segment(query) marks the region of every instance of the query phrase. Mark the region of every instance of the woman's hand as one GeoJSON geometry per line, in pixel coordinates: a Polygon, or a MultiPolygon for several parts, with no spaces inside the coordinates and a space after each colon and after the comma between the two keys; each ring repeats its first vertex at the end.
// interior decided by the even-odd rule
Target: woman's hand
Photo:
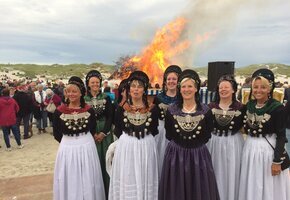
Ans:
{"type": "Polygon", "coordinates": [[[101,143],[105,136],[106,136],[103,132],[99,132],[101,133],[95,134],[95,140],[100,143],[101,143]]]}
{"type": "Polygon", "coordinates": [[[272,175],[273,176],[279,175],[280,174],[282,170],[281,169],[281,164],[278,164],[272,163],[271,167],[272,175]]]}
{"type": "Polygon", "coordinates": [[[94,135],[94,139],[97,143],[98,141],[98,134],[96,132],[94,135]]]}

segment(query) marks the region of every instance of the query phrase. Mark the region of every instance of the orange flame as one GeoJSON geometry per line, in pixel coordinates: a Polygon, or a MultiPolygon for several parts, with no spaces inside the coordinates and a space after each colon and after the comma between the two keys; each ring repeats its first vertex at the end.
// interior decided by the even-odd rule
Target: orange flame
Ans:
{"type": "Polygon", "coordinates": [[[168,24],[156,33],[154,38],[148,46],[144,48],[141,54],[133,57],[129,61],[129,63],[133,63],[136,68],[145,72],[149,76],[151,83],[162,83],[163,74],[165,70],[168,65],[172,64],[171,61],[173,57],[181,53],[190,46],[190,40],[179,41],[186,24],[186,20],[183,18],[177,18],[176,20],[168,24]]]}
{"type": "MultiPolygon", "coordinates": [[[[132,57],[124,63],[122,67],[126,68],[122,72],[124,78],[128,77],[131,72],[130,70],[138,69],[146,73],[149,77],[153,87],[157,83],[161,84],[162,82],[164,72],[167,67],[172,64],[174,58],[190,47],[191,43],[189,40],[184,40],[180,37],[185,31],[185,27],[187,22],[185,18],[177,18],[177,19],[164,26],[161,30],[158,30],[153,39],[151,43],[146,47],[143,50],[140,54],[132,57]]],[[[207,32],[201,35],[197,34],[194,41],[194,45],[198,45],[209,39],[216,31],[211,32],[207,32]]]]}

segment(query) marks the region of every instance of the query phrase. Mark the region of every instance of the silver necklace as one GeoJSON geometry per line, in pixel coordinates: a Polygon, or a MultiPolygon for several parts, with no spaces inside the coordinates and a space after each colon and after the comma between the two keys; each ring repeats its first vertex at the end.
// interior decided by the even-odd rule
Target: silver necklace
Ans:
{"type": "Polygon", "coordinates": [[[189,110],[184,107],[183,106],[183,111],[186,113],[191,113],[195,111],[196,109],[196,105],[194,105],[192,109],[189,110]]]}

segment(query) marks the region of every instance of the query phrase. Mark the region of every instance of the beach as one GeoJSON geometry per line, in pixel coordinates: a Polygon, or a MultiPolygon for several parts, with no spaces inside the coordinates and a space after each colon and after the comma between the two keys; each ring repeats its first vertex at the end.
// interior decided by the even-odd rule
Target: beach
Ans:
{"type": "MultiPolygon", "coordinates": [[[[0,150],[0,169],[1,173],[0,178],[1,179],[26,176],[44,174],[53,173],[55,159],[58,146],[58,143],[49,132],[44,134],[34,134],[31,138],[24,140],[22,138],[22,142],[24,145],[24,149],[17,149],[16,147],[17,145],[14,138],[10,138],[11,145],[13,150],[10,152],[5,151],[5,145],[3,137],[1,137],[1,143],[2,148],[0,150]]],[[[51,132],[51,128],[47,129],[51,132]]],[[[2,131],[1,132],[1,136],[2,136],[2,131]]]]}
{"type": "Polygon", "coordinates": [[[33,200],[39,199],[44,200],[52,199],[52,185],[54,164],[59,143],[56,141],[50,133],[52,133],[52,128],[47,129],[48,133],[38,135],[36,127],[34,130],[34,135],[30,138],[22,141],[24,145],[24,149],[16,149],[17,145],[13,137],[9,139],[13,150],[10,152],[5,151],[5,145],[1,129],[0,134],[0,145],[2,146],[0,149],[0,197],[1,200],[33,200]],[[19,187],[15,186],[19,185],[19,187]]]}

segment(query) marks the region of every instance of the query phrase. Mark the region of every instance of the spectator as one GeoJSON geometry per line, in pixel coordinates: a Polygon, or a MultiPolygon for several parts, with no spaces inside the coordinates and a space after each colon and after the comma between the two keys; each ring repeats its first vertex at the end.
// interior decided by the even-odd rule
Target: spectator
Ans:
{"type": "Polygon", "coordinates": [[[111,92],[111,88],[109,87],[105,87],[104,89],[104,93],[108,96],[109,96],[110,99],[112,103],[114,102],[115,98],[115,94],[111,92]]]}
{"type": "Polygon", "coordinates": [[[157,83],[156,82],[155,87],[156,89],[160,89],[160,85],[157,83]]]}
{"type": "Polygon", "coordinates": [[[201,87],[207,87],[208,82],[207,84],[207,82],[209,81],[206,80],[201,83],[201,87]]]}
{"type": "Polygon", "coordinates": [[[113,92],[115,96],[115,100],[118,99],[118,94],[119,96],[118,91],[119,86],[116,82],[112,91],[113,92]]]}
{"type": "Polygon", "coordinates": [[[46,128],[47,126],[47,111],[45,109],[46,105],[45,107],[44,101],[46,98],[46,93],[47,92],[43,91],[43,85],[41,84],[39,84],[37,88],[38,90],[34,92],[35,98],[36,103],[39,110],[39,116],[37,118],[37,122],[38,134],[42,133],[40,132],[46,133],[45,127],[46,128]]]}
{"type": "Polygon", "coordinates": [[[64,92],[65,87],[64,83],[61,81],[59,81],[58,85],[54,85],[53,90],[53,92],[59,96],[62,100],[62,102],[65,102],[65,93],[64,95],[65,90],[64,92]]]}
{"type": "MultiPolygon", "coordinates": [[[[50,89],[47,89],[46,92],[46,98],[44,102],[44,105],[47,106],[51,103],[53,103],[55,106],[56,109],[61,103],[61,98],[50,89]]],[[[50,123],[50,126],[53,126],[53,113],[55,112],[51,112],[47,111],[48,118],[50,123]]]]}
{"type": "Polygon", "coordinates": [[[15,99],[19,106],[19,111],[17,114],[17,124],[19,128],[22,120],[23,120],[24,130],[24,134],[23,139],[27,139],[31,137],[33,135],[29,135],[29,124],[30,116],[33,110],[34,103],[33,102],[32,96],[28,93],[28,88],[25,86],[27,85],[22,85],[17,88],[17,92],[15,94],[13,98],[15,99]]]}
{"type": "Polygon", "coordinates": [[[0,82],[0,97],[1,95],[1,91],[6,87],[4,87],[2,82],[0,82]]]}
{"type": "Polygon", "coordinates": [[[118,89],[118,97],[117,101],[115,101],[116,108],[119,106],[117,105],[123,106],[124,102],[125,103],[127,99],[127,93],[126,89],[128,81],[129,80],[125,79],[121,81],[119,86],[118,89]]]}
{"type": "Polygon", "coordinates": [[[104,80],[103,83],[101,90],[103,92],[105,91],[103,90],[107,87],[109,87],[109,85],[108,80],[104,80]]]}
{"type": "Polygon", "coordinates": [[[238,93],[238,96],[237,98],[240,102],[242,99],[242,92],[243,88],[251,88],[251,84],[252,78],[251,77],[247,77],[245,80],[245,81],[242,86],[238,93]]]}
{"type": "Polygon", "coordinates": [[[29,83],[28,86],[27,94],[32,98],[33,102],[32,110],[30,114],[29,132],[30,132],[32,136],[33,134],[33,129],[32,129],[34,114],[33,115],[34,110],[37,108],[36,99],[35,101],[35,96],[34,92],[38,89],[36,87],[36,83],[37,82],[33,81],[29,83]]]}
{"type": "Polygon", "coordinates": [[[23,148],[23,145],[21,144],[20,133],[19,128],[16,123],[16,115],[19,110],[19,107],[17,103],[14,99],[9,96],[9,89],[3,89],[2,91],[2,95],[0,98],[0,111],[1,109],[0,116],[0,125],[2,128],[3,133],[7,151],[11,151],[12,149],[10,143],[9,137],[10,129],[11,129],[14,136],[19,149],[23,148]]]}

